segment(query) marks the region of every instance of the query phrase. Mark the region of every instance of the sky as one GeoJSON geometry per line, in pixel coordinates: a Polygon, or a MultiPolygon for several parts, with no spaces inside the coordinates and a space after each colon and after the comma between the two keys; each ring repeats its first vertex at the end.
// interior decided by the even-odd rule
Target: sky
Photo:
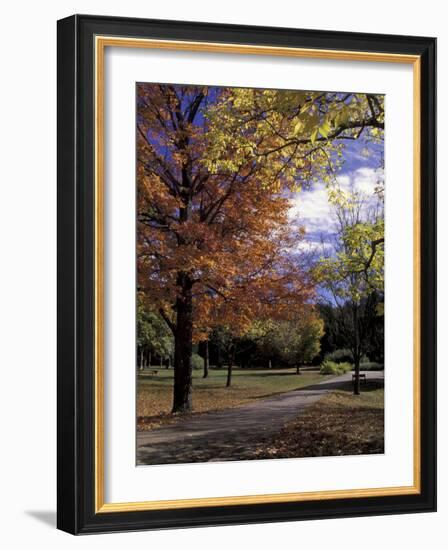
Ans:
{"type": "MultiPolygon", "coordinates": [[[[322,183],[316,183],[308,190],[302,190],[294,194],[290,199],[291,207],[289,213],[289,218],[292,224],[300,224],[306,228],[305,241],[300,248],[305,251],[322,250],[322,241],[331,240],[331,236],[335,234],[336,228],[335,218],[328,200],[326,186],[322,183]]],[[[379,180],[383,178],[383,171],[381,167],[381,148],[377,145],[367,144],[361,139],[348,142],[343,153],[345,161],[343,167],[337,175],[338,184],[343,189],[349,189],[352,185],[354,190],[358,190],[374,201],[374,190],[379,180]]]]}

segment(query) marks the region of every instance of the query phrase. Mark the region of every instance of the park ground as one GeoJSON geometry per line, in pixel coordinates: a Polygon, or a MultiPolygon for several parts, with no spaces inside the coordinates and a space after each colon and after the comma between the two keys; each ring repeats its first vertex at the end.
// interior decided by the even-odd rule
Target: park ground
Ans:
{"type": "Polygon", "coordinates": [[[201,370],[194,371],[193,390],[194,412],[188,415],[174,416],[170,414],[173,382],[173,370],[153,369],[139,373],[137,384],[137,452],[139,464],[153,464],[203,461],[367,454],[384,453],[384,373],[366,373],[367,381],[362,387],[361,395],[356,396],[352,394],[351,373],[336,377],[321,375],[318,370],[303,370],[299,376],[294,369],[234,369],[231,388],[225,388],[226,369],[210,369],[208,378],[203,379],[201,370]]]}

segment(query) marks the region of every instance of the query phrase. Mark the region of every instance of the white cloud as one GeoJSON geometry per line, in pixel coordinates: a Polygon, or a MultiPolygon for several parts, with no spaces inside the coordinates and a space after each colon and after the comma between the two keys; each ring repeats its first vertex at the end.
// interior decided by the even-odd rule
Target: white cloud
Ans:
{"type": "MultiPolygon", "coordinates": [[[[328,201],[327,190],[325,184],[321,183],[313,184],[312,190],[303,190],[294,194],[290,201],[291,207],[289,211],[289,218],[292,225],[303,225],[307,233],[312,235],[308,242],[312,243],[314,239],[314,249],[318,243],[315,237],[321,234],[335,233],[336,225],[332,209],[328,201]]],[[[341,188],[347,190],[352,187],[354,190],[359,191],[366,195],[367,201],[370,199],[375,200],[374,192],[376,187],[383,179],[384,175],[382,169],[375,169],[367,167],[363,167],[354,171],[343,173],[337,177],[337,181],[341,188]]]]}
{"type": "Polygon", "coordinates": [[[364,168],[360,168],[356,170],[352,176],[352,179],[355,189],[360,191],[364,193],[368,196],[373,195],[375,190],[379,183],[383,181],[384,174],[382,169],[364,168]]]}
{"type": "Polygon", "coordinates": [[[294,194],[294,197],[290,199],[291,207],[289,211],[289,218],[292,223],[298,223],[305,226],[307,232],[327,232],[334,229],[334,222],[331,215],[331,210],[328,201],[326,186],[322,182],[314,185],[313,190],[304,190],[294,194]]]}
{"type": "Polygon", "coordinates": [[[317,253],[322,254],[326,251],[333,250],[333,244],[329,242],[325,242],[314,240],[305,240],[298,243],[295,250],[299,252],[310,253],[317,253]]]}

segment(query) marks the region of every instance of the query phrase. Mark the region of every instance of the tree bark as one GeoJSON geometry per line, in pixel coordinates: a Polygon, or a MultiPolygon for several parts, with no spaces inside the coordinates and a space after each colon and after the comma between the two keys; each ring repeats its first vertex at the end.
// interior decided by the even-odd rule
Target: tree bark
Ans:
{"type": "Polygon", "coordinates": [[[296,374],[299,375],[301,374],[300,368],[300,364],[297,364],[296,369],[296,374]]]}
{"type": "Polygon", "coordinates": [[[228,349],[226,354],[228,359],[228,365],[227,374],[226,387],[230,387],[231,386],[233,365],[235,361],[236,349],[235,345],[232,343],[228,349]]]}
{"type": "Polygon", "coordinates": [[[358,308],[357,304],[354,304],[352,309],[353,315],[354,344],[353,349],[353,356],[355,371],[355,375],[353,392],[356,396],[360,394],[360,353],[359,338],[358,315],[358,308]]]}
{"type": "Polygon", "coordinates": [[[204,367],[203,378],[207,378],[209,373],[209,346],[208,341],[207,339],[204,343],[204,359],[203,357],[204,363],[204,367]]]}
{"type": "Polygon", "coordinates": [[[176,301],[176,306],[177,320],[175,329],[174,378],[173,404],[172,413],[184,413],[192,410],[192,344],[193,322],[192,299],[192,283],[189,277],[184,273],[180,273],[178,277],[178,284],[180,287],[180,294],[176,301]]]}
{"type": "Polygon", "coordinates": [[[226,387],[230,387],[231,386],[232,376],[233,361],[229,361],[228,365],[227,376],[226,387]]]}
{"type": "Polygon", "coordinates": [[[360,394],[360,366],[359,361],[355,361],[355,373],[354,388],[353,392],[356,396],[360,394]]]}

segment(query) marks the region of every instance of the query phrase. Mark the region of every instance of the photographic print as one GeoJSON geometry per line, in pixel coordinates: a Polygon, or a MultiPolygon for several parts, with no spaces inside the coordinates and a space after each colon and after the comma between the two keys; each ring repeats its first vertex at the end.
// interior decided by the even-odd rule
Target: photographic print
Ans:
{"type": "Polygon", "coordinates": [[[352,92],[255,89],[151,83],[136,84],[137,245],[137,465],[374,454],[384,453],[384,96],[352,92]]]}

